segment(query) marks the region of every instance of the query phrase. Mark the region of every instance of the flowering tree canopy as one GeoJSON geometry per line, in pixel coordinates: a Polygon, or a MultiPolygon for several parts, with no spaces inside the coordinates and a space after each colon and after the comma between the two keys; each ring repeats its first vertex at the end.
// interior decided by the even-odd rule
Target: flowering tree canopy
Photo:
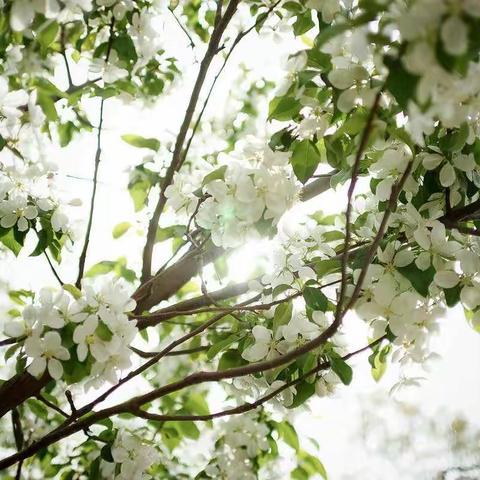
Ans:
{"type": "MultiPolygon", "coordinates": [[[[351,357],[362,355],[378,382],[390,361],[401,364],[401,376],[392,390],[419,383],[418,371],[437,356],[430,346],[446,310],[460,303],[473,330],[480,330],[480,2],[476,0],[218,0],[146,1],[117,0],[3,0],[0,23],[0,239],[3,258],[28,255],[50,265],[53,280],[37,291],[4,288],[8,300],[0,343],[0,357],[8,374],[0,384],[1,450],[0,470],[9,478],[91,479],[196,478],[252,479],[278,477],[279,463],[288,453],[292,461],[285,478],[328,478],[323,464],[298,435],[286,412],[306,407],[311,396],[328,396],[352,382],[351,357]],[[102,168],[105,106],[110,102],[130,104],[149,105],[174,93],[194,73],[189,94],[176,107],[182,115],[173,137],[158,131],[158,138],[127,133],[117,140],[146,153],[140,164],[130,166],[128,190],[136,213],[143,247],[120,259],[89,262],[89,243],[94,224],[99,172],[102,168]],[[260,44],[267,37],[289,37],[296,50],[289,55],[276,85],[239,68],[237,85],[230,86],[231,109],[219,120],[204,114],[234,50],[248,36],[260,44]],[[59,151],[85,135],[96,138],[87,218],[78,225],[72,220],[79,201],[62,187],[62,164],[54,162],[59,151]],[[245,282],[233,282],[225,268],[226,258],[245,244],[269,238],[268,264],[245,282]],[[167,23],[175,25],[199,61],[184,66],[167,47],[163,30],[167,23]],[[300,202],[313,202],[332,189],[344,193],[334,212],[287,216],[300,202]],[[352,348],[347,339],[352,312],[364,322],[369,332],[361,348],[352,348]],[[171,255],[163,265],[157,256],[171,245],[171,255]],[[68,279],[59,273],[66,263],[76,275],[68,279]],[[205,448],[201,455],[191,455],[192,442],[205,448]]],[[[102,242],[114,242],[134,227],[125,220],[102,242]]]]}

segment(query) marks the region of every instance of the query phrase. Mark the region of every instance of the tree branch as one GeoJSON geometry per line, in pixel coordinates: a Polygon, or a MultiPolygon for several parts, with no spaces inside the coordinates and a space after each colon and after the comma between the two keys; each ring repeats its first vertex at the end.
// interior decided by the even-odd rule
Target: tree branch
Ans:
{"type": "MultiPolygon", "coordinates": [[[[285,383],[281,386],[263,397],[251,403],[245,403],[239,406],[214,413],[205,415],[164,415],[151,413],[140,409],[129,412],[139,417],[149,420],[162,422],[169,421],[208,421],[217,418],[248,412],[257,408],[273,398],[283,391],[299,383],[312,375],[330,367],[330,362],[327,361],[320,364],[303,374],[297,378],[285,383]]],[[[383,336],[366,346],[344,356],[341,358],[345,361],[354,356],[367,350],[372,348],[387,338],[383,336]]]]}
{"type": "MultiPolygon", "coordinates": [[[[105,98],[102,97],[100,104],[99,123],[97,133],[97,146],[95,154],[94,165],[93,183],[88,221],[83,248],[79,260],[78,275],[75,284],[78,289],[81,285],[81,281],[83,277],[85,267],[85,263],[89,244],[93,220],[93,216],[97,189],[98,173],[101,157],[101,141],[104,116],[104,108],[105,98]]],[[[105,62],[108,62],[110,56],[113,43],[114,17],[110,24],[110,33],[105,60],[105,62]]]]}
{"type": "Polygon", "coordinates": [[[341,278],[342,278],[339,295],[336,308],[335,319],[340,319],[342,315],[342,310],[347,284],[347,268],[349,257],[349,252],[351,237],[351,214],[353,206],[353,196],[358,178],[360,163],[364,153],[373,126],[373,122],[378,109],[381,96],[381,89],[376,95],[360,140],[360,143],[357,151],[352,169],[351,179],[347,195],[347,206],[345,216],[346,221],[344,246],[341,261],[341,278]]]}
{"type": "Polygon", "coordinates": [[[217,13],[218,23],[216,23],[213,31],[204,57],[200,65],[199,70],[180,130],[177,137],[171,163],[161,184],[159,198],[148,227],[146,243],[144,248],[142,266],[142,274],[141,279],[143,283],[151,277],[151,269],[153,249],[159,220],[166,203],[165,190],[171,183],[175,174],[181,167],[183,163],[182,151],[185,140],[208,70],[213,59],[217,53],[221,39],[225,30],[236,11],[237,6],[240,0],[230,0],[223,17],[220,18],[220,14],[221,8],[217,9],[217,13]]]}
{"type": "MultiPolygon", "coordinates": [[[[101,420],[120,413],[141,413],[144,415],[154,415],[147,412],[141,412],[140,407],[142,404],[130,401],[119,405],[94,413],[86,418],[65,427],[60,427],[23,450],[0,461],[0,470],[10,467],[16,463],[33,455],[43,448],[84,429],[101,420]]],[[[251,370],[254,374],[255,366],[261,364],[270,364],[278,363],[278,358],[274,360],[252,364],[246,367],[239,367],[221,372],[201,372],[201,374],[219,375],[229,373],[222,378],[232,378],[231,372],[235,370],[243,370],[241,371],[251,370]]],[[[217,412],[216,417],[224,416],[228,414],[241,413],[257,407],[257,405],[253,404],[246,404],[226,412],[217,412]],[[236,411],[241,408],[243,411],[236,411]],[[250,409],[251,405],[256,405],[250,409]]],[[[367,346],[362,348],[343,357],[346,360],[374,346],[384,340],[385,336],[378,339],[367,346]]],[[[283,390],[293,385],[293,383],[288,381],[285,385],[261,399],[260,402],[263,403],[274,397],[283,390]]],[[[320,370],[328,367],[328,361],[319,365],[304,375],[306,377],[320,370]]],[[[292,354],[297,351],[301,350],[308,345],[316,341],[314,340],[291,352],[292,354]]],[[[178,420],[179,416],[168,420],[178,420]]],[[[328,329],[319,337],[325,336],[328,329]]],[[[198,415],[194,420],[201,420],[198,415]]],[[[242,373],[243,376],[248,373],[242,373]]],[[[159,418],[151,418],[156,420],[159,418]]]]}

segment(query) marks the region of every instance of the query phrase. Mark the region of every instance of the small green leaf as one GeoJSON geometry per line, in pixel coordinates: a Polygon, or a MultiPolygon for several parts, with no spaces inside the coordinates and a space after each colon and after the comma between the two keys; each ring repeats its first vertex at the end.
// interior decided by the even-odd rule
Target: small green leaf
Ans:
{"type": "Polygon", "coordinates": [[[462,150],[468,138],[469,132],[469,125],[465,122],[460,126],[460,128],[452,132],[448,132],[445,136],[441,137],[439,141],[439,145],[442,151],[450,152],[454,153],[462,150]]]}
{"type": "Polygon", "coordinates": [[[293,25],[293,29],[295,36],[299,36],[307,32],[315,26],[315,24],[312,19],[311,11],[308,10],[302,14],[298,15],[296,20],[293,25]]]}
{"type": "Polygon", "coordinates": [[[306,286],[303,291],[304,298],[307,305],[314,310],[319,310],[323,312],[327,311],[328,305],[328,299],[323,293],[320,288],[314,287],[306,286]]]}
{"type": "Polygon", "coordinates": [[[185,408],[195,414],[202,415],[208,415],[210,412],[208,404],[204,396],[200,394],[195,392],[190,392],[186,398],[185,403],[185,408]]]}
{"type": "Polygon", "coordinates": [[[116,266],[116,262],[110,261],[102,261],[94,265],[86,272],[85,277],[94,277],[100,275],[109,273],[114,270],[115,266],[116,266]]]}
{"type": "Polygon", "coordinates": [[[214,170],[205,176],[202,182],[202,187],[215,180],[224,180],[227,167],[228,166],[222,166],[214,170]]]}
{"type": "Polygon", "coordinates": [[[350,384],[353,376],[353,372],[351,367],[337,354],[335,352],[331,352],[329,355],[330,362],[332,370],[335,372],[342,382],[346,385],[350,384]]]}
{"type": "Polygon", "coordinates": [[[277,430],[281,438],[291,447],[296,451],[298,451],[300,447],[299,440],[298,436],[293,426],[287,421],[283,421],[275,424],[277,430]]]}
{"type": "Polygon", "coordinates": [[[51,240],[52,236],[51,232],[41,229],[43,230],[41,230],[37,232],[38,242],[34,250],[30,255],[31,256],[37,256],[43,253],[48,247],[49,240],[51,240]]]}
{"type": "Polygon", "coordinates": [[[310,454],[304,451],[300,451],[298,456],[301,461],[300,465],[310,476],[314,476],[315,474],[319,474],[326,480],[328,476],[325,468],[321,461],[317,457],[310,454]]]}
{"type": "Polygon", "coordinates": [[[385,83],[385,87],[392,94],[398,103],[403,109],[407,108],[409,100],[414,98],[416,93],[416,89],[419,77],[411,74],[404,68],[401,60],[386,56],[383,61],[388,68],[390,70],[385,83]]]}
{"type": "Polygon", "coordinates": [[[244,365],[247,363],[241,356],[239,351],[231,349],[225,352],[220,359],[218,366],[218,370],[220,371],[240,366],[244,365]]]}
{"type": "Polygon", "coordinates": [[[121,136],[122,140],[131,145],[138,148],[147,148],[157,152],[160,147],[160,143],[158,139],[152,138],[146,138],[138,135],[132,134],[126,134],[121,136]]]}
{"type": "Polygon", "coordinates": [[[78,300],[82,295],[82,293],[75,285],[71,284],[64,284],[63,287],[63,289],[70,293],[74,298],[78,300]]]}
{"type": "Polygon", "coordinates": [[[221,351],[225,349],[235,342],[239,341],[242,337],[242,335],[236,333],[231,335],[224,339],[220,341],[215,343],[208,349],[207,353],[207,357],[209,360],[213,358],[221,351]]]}
{"type": "Polygon", "coordinates": [[[451,308],[455,306],[460,300],[460,293],[462,288],[460,284],[450,289],[443,289],[447,306],[451,308]]]}
{"type": "Polygon", "coordinates": [[[57,36],[59,30],[59,26],[57,22],[52,21],[44,28],[43,28],[38,32],[37,37],[38,42],[45,48],[49,47],[55,40],[57,36]]]}
{"type": "Polygon", "coordinates": [[[302,107],[301,103],[296,99],[292,97],[276,97],[270,102],[269,111],[269,119],[273,119],[281,121],[286,121],[290,120],[297,115],[300,111],[302,107]]]}
{"type": "Polygon", "coordinates": [[[303,184],[312,176],[321,160],[321,156],[317,148],[313,142],[309,140],[304,140],[295,144],[290,161],[296,176],[303,184]]]}
{"type": "Polygon", "coordinates": [[[304,381],[296,385],[296,393],[294,397],[293,403],[286,408],[290,408],[288,409],[293,409],[301,405],[312,396],[315,392],[315,384],[304,381]]]}
{"type": "Polygon", "coordinates": [[[141,180],[133,183],[129,185],[128,189],[131,197],[133,201],[134,205],[135,212],[142,210],[146,206],[147,202],[148,195],[151,187],[151,183],[147,180],[141,180]]]}
{"type": "Polygon", "coordinates": [[[433,280],[435,274],[435,270],[432,265],[426,270],[420,270],[415,264],[414,262],[409,265],[404,267],[397,267],[397,271],[400,273],[410,281],[413,287],[418,293],[424,297],[427,297],[429,292],[429,287],[433,280]]]}
{"type": "Polygon", "coordinates": [[[107,342],[111,340],[113,336],[113,334],[106,324],[102,321],[100,321],[95,331],[95,334],[102,340],[107,342]]]}
{"type": "Polygon", "coordinates": [[[19,256],[18,255],[22,248],[22,246],[16,239],[14,233],[13,228],[6,230],[2,229],[0,232],[0,242],[13,252],[15,256],[19,256]]]}
{"type": "Polygon", "coordinates": [[[124,235],[130,228],[132,226],[130,222],[122,222],[114,226],[112,231],[112,235],[114,239],[117,239],[124,235]]]}
{"type": "Polygon", "coordinates": [[[107,444],[102,447],[100,455],[102,459],[106,461],[107,462],[113,463],[114,461],[111,450],[111,446],[107,444]]]}
{"type": "Polygon", "coordinates": [[[275,333],[280,326],[287,324],[290,320],[292,315],[293,306],[291,301],[287,301],[289,302],[284,302],[278,305],[275,309],[273,321],[273,329],[275,333]]]}

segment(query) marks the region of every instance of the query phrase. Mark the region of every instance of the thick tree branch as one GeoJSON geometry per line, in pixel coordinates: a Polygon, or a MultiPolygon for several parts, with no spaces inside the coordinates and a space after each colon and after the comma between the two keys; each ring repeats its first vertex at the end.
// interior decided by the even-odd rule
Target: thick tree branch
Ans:
{"type": "MultiPolygon", "coordinates": [[[[130,413],[141,414],[140,406],[147,402],[132,401],[137,399],[132,399],[131,401],[106,409],[97,412],[75,423],[57,429],[18,453],[4,459],[0,461],[0,470],[10,467],[16,463],[33,455],[40,450],[47,447],[52,444],[75,433],[86,429],[93,424],[99,421],[121,413],[130,413]]],[[[235,371],[242,371],[241,375],[247,375],[247,370],[254,374],[260,364],[266,365],[283,364],[278,361],[290,355],[289,361],[297,357],[296,352],[303,351],[306,353],[309,349],[312,343],[317,343],[321,337],[324,338],[330,335],[329,328],[324,333],[312,341],[284,356],[270,361],[260,362],[243,367],[239,367],[219,372],[201,372],[197,374],[195,378],[199,378],[199,375],[220,376],[224,378],[233,378],[240,375],[231,375],[235,371]]],[[[256,403],[238,407],[227,413],[219,412],[215,415],[218,417],[230,414],[241,413],[257,407],[256,403]],[[237,409],[242,409],[242,411],[237,411],[237,409]],[[256,406],[249,408],[252,405],[256,406]]],[[[374,346],[384,340],[385,337],[381,337],[367,346],[362,348],[343,357],[346,360],[374,346]]],[[[259,404],[264,403],[275,396],[283,390],[293,385],[288,382],[285,385],[261,399],[259,404]]],[[[316,370],[328,368],[328,361],[319,365],[305,374],[305,377],[314,374],[316,370]]],[[[195,382],[192,374],[189,381],[195,382]]],[[[195,420],[201,420],[201,418],[195,418],[195,420]]],[[[147,411],[142,414],[148,415],[147,411]]],[[[178,417],[173,419],[178,421],[178,417]]]]}
{"type": "MultiPolygon", "coordinates": [[[[214,413],[205,415],[164,415],[151,413],[143,410],[132,411],[131,413],[139,417],[150,420],[163,422],[168,421],[208,421],[217,418],[248,412],[257,408],[278,395],[283,391],[294,386],[312,375],[330,367],[330,362],[326,361],[318,365],[297,378],[283,384],[283,385],[252,403],[246,403],[239,406],[214,413]]],[[[383,336],[366,346],[342,357],[344,361],[375,346],[383,341],[387,336],[383,336]]]]}

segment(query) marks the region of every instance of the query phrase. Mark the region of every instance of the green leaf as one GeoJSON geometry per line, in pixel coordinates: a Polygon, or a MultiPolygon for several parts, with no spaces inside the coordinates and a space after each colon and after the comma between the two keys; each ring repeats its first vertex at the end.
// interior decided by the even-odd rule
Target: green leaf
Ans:
{"type": "Polygon", "coordinates": [[[227,167],[228,166],[224,165],[214,170],[205,176],[202,182],[202,187],[215,180],[224,180],[227,167]]]}
{"type": "Polygon", "coordinates": [[[454,307],[460,300],[460,293],[462,288],[460,284],[450,289],[443,289],[447,306],[450,307],[454,307]]]}
{"type": "Polygon", "coordinates": [[[111,446],[107,444],[102,447],[100,455],[102,459],[106,461],[107,462],[113,463],[114,461],[111,450],[111,446]]]}
{"type": "Polygon", "coordinates": [[[185,408],[195,414],[202,415],[208,415],[210,412],[208,404],[204,396],[199,393],[191,392],[186,397],[185,404],[185,408]]]}
{"type": "Polygon", "coordinates": [[[50,95],[38,89],[37,102],[42,109],[48,121],[53,121],[51,122],[58,120],[58,115],[56,110],[55,103],[50,95]]]}
{"type": "Polygon", "coordinates": [[[338,259],[321,259],[313,261],[313,268],[319,277],[327,276],[325,275],[329,274],[339,272],[341,268],[341,261],[338,259]]]}
{"type": "Polygon", "coordinates": [[[186,231],[186,227],[183,225],[173,225],[163,228],[159,228],[157,229],[155,241],[160,242],[167,240],[171,238],[177,238],[182,239],[182,238],[186,231]]]}
{"type": "Polygon", "coordinates": [[[132,226],[130,222],[122,222],[114,226],[112,231],[112,235],[114,239],[117,239],[124,235],[130,228],[132,226]]]}
{"type": "Polygon", "coordinates": [[[127,63],[127,64],[136,62],[138,58],[134,44],[130,36],[125,33],[121,33],[123,34],[118,35],[113,42],[113,48],[117,51],[119,59],[127,63]]]}
{"type": "Polygon", "coordinates": [[[78,300],[82,295],[82,293],[75,285],[71,284],[64,284],[63,287],[63,289],[70,293],[74,298],[78,300]]]}
{"type": "Polygon", "coordinates": [[[8,348],[4,355],[4,362],[5,362],[12,357],[15,353],[22,345],[22,343],[17,343],[8,348]]]}
{"type": "Polygon", "coordinates": [[[44,420],[46,420],[48,416],[48,411],[46,407],[43,404],[36,400],[32,399],[27,399],[27,403],[30,409],[35,415],[36,416],[44,420]]]}
{"type": "Polygon", "coordinates": [[[135,212],[137,212],[144,208],[147,202],[146,201],[151,187],[151,183],[147,180],[141,180],[129,185],[128,190],[129,188],[129,193],[133,201],[134,205],[135,212]]]}
{"type": "Polygon", "coordinates": [[[321,160],[321,156],[317,148],[313,142],[309,140],[304,140],[295,144],[290,161],[296,176],[303,184],[312,176],[321,160]]]}
{"type": "Polygon", "coordinates": [[[102,321],[100,321],[95,331],[95,334],[102,340],[107,342],[111,340],[113,336],[113,334],[106,324],[102,321]]]}
{"type": "Polygon", "coordinates": [[[52,237],[52,233],[42,229],[43,230],[41,230],[37,232],[38,242],[34,250],[30,255],[31,256],[37,256],[43,253],[48,247],[49,241],[50,241],[52,237]]]}
{"type": "Polygon", "coordinates": [[[277,423],[275,425],[280,437],[291,447],[296,451],[298,451],[300,447],[298,436],[293,426],[287,421],[277,423]]]}
{"type": "Polygon", "coordinates": [[[296,20],[293,25],[293,29],[295,36],[299,36],[307,32],[315,26],[315,24],[312,19],[311,11],[309,9],[304,13],[298,15],[296,20]]]}
{"type": "Polygon", "coordinates": [[[102,261],[94,265],[86,272],[85,277],[93,277],[109,273],[114,270],[115,266],[116,266],[116,262],[110,261],[102,261]]]}
{"type": "Polygon", "coordinates": [[[49,47],[55,40],[57,36],[59,30],[59,26],[57,22],[51,21],[46,27],[39,31],[37,35],[37,39],[41,46],[45,48],[49,47]]]}
{"type": "Polygon", "coordinates": [[[13,227],[5,232],[4,228],[0,232],[0,242],[13,252],[15,256],[19,256],[18,255],[22,248],[22,245],[17,241],[15,237],[13,227]]]}
{"type": "Polygon", "coordinates": [[[273,321],[273,329],[275,333],[280,326],[287,324],[290,320],[292,315],[293,306],[291,301],[287,301],[289,302],[284,302],[278,305],[275,309],[273,321]]]}
{"type": "Polygon", "coordinates": [[[383,61],[388,68],[390,70],[385,83],[385,88],[393,95],[399,105],[406,110],[409,100],[414,98],[416,93],[416,89],[419,77],[411,74],[404,68],[401,60],[386,56],[383,61]]]}
{"type": "Polygon", "coordinates": [[[88,476],[89,480],[100,480],[102,477],[100,473],[100,457],[97,457],[90,465],[88,476]]]}
{"type": "Polygon", "coordinates": [[[160,147],[160,143],[158,139],[152,138],[146,138],[138,135],[132,134],[126,134],[121,136],[122,140],[131,145],[138,148],[147,148],[157,152],[160,147]]]}
{"type": "Polygon", "coordinates": [[[414,262],[409,265],[404,267],[397,267],[397,271],[400,273],[410,281],[413,287],[418,293],[424,297],[427,297],[429,292],[429,287],[433,280],[435,274],[435,270],[432,265],[426,270],[420,270],[415,264],[414,262]]]}
{"type": "Polygon", "coordinates": [[[273,119],[281,121],[286,121],[290,120],[297,115],[300,111],[302,107],[301,103],[296,99],[292,97],[276,97],[270,102],[269,111],[269,119],[273,119]]]}
{"type": "Polygon", "coordinates": [[[320,288],[314,287],[306,286],[303,291],[304,298],[307,305],[314,310],[319,310],[323,312],[327,311],[328,305],[328,299],[323,293],[320,288]]]}
{"type": "Polygon", "coordinates": [[[329,355],[330,362],[332,370],[335,372],[342,382],[343,384],[348,385],[350,384],[353,376],[353,372],[351,367],[335,352],[331,352],[329,355]]]}
{"type": "Polygon", "coordinates": [[[181,435],[191,439],[196,440],[200,437],[200,432],[198,428],[193,421],[177,421],[173,422],[168,422],[169,425],[174,427],[179,433],[181,435]]]}
{"type": "Polygon", "coordinates": [[[468,138],[469,132],[469,126],[465,121],[461,126],[461,127],[453,132],[449,132],[439,140],[439,145],[442,151],[450,152],[454,153],[462,150],[468,138]]]}
{"type": "Polygon", "coordinates": [[[225,349],[235,342],[239,341],[244,335],[235,333],[220,341],[215,343],[208,349],[207,353],[207,357],[209,360],[213,358],[221,351],[225,349]]]}
{"type": "Polygon", "coordinates": [[[316,474],[320,474],[325,480],[327,480],[328,476],[325,468],[321,461],[316,457],[304,451],[300,451],[298,456],[301,461],[300,465],[308,474],[312,476],[316,474]]]}
{"type": "Polygon", "coordinates": [[[288,409],[293,409],[301,405],[311,397],[315,392],[315,384],[304,381],[296,385],[296,393],[293,401],[291,405],[286,408],[290,408],[288,409]]]}
{"type": "Polygon", "coordinates": [[[380,381],[386,370],[387,366],[387,362],[388,354],[391,349],[391,345],[387,345],[381,349],[377,346],[375,351],[369,356],[368,360],[372,367],[371,372],[373,378],[376,382],[380,381]]]}
{"type": "Polygon", "coordinates": [[[239,351],[231,349],[225,352],[220,359],[218,366],[218,370],[220,371],[240,366],[244,365],[247,363],[241,356],[239,351]]]}

